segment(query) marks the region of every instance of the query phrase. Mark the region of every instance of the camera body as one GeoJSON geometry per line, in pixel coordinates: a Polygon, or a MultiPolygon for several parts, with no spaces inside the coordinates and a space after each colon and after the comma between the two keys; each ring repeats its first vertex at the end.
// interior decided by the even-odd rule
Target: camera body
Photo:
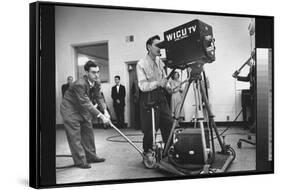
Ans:
{"type": "Polygon", "coordinates": [[[211,26],[197,19],[196,19],[189,22],[164,32],[164,41],[160,43],[158,47],[166,49],[166,59],[165,63],[167,67],[172,68],[185,68],[193,64],[199,64],[210,63],[215,60],[215,48],[214,44],[213,31],[211,26]]]}

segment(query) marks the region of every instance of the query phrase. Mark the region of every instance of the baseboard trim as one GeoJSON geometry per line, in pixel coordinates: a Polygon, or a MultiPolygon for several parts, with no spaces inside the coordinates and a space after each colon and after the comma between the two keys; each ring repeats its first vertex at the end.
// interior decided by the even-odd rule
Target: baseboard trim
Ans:
{"type": "MultiPolygon", "coordinates": [[[[92,125],[94,126],[92,127],[97,128],[105,128],[103,124],[101,123],[96,123],[92,125]]],[[[64,125],[62,124],[56,124],[56,129],[64,129],[64,125]]],[[[128,125],[127,123],[124,124],[125,126],[126,129],[128,125]]],[[[116,126],[116,122],[113,121],[112,123],[116,126]]]]}
{"type": "MultiPolygon", "coordinates": [[[[238,121],[232,122],[234,121],[217,121],[219,122],[215,122],[217,127],[246,127],[248,126],[247,122],[242,121],[238,121]]],[[[194,123],[192,122],[180,122],[180,126],[185,127],[193,127],[194,125],[194,123]]],[[[104,128],[104,125],[100,123],[96,123],[98,124],[94,124],[94,128],[104,128]]],[[[64,125],[62,124],[56,124],[56,129],[63,129],[64,127],[64,125]]],[[[128,126],[127,122],[126,124],[125,122],[125,126],[128,126]]],[[[114,121],[113,124],[116,124],[114,121]]],[[[206,122],[203,123],[206,124],[206,122]]],[[[134,127],[129,127],[132,128],[134,127]]]]}

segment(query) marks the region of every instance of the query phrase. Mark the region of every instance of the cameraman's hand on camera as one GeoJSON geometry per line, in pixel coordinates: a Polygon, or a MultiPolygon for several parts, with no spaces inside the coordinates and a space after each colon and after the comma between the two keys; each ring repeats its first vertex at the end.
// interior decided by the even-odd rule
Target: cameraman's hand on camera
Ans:
{"type": "Polygon", "coordinates": [[[158,86],[160,86],[165,88],[167,84],[168,80],[165,78],[164,78],[159,81],[158,82],[158,86]]]}

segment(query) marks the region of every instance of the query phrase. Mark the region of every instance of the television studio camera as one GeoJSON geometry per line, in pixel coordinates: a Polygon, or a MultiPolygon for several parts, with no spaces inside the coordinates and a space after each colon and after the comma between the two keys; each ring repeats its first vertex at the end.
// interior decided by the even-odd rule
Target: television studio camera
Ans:
{"type": "Polygon", "coordinates": [[[148,168],[155,168],[167,171],[176,175],[186,175],[224,172],[235,158],[235,151],[220,138],[214,119],[214,115],[211,110],[206,92],[203,82],[206,82],[204,68],[204,63],[211,63],[215,61],[215,41],[213,35],[213,31],[211,26],[197,19],[184,24],[164,32],[164,40],[156,45],[166,51],[166,58],[165,65],[172,70],[167,78],[169,79],[177,69],[186,70],[188,79],[183,92],[180,108],[176,114],[168,140],[164,148],[161,143],[156,142],[156,136],[154,116],[154,107],[151,108],[152,117],[153,145],[155,154],[152,159],[147,159],[139,148],[117,128],[112,123],[111,126],[120,134],[140,153],[143,158],[144,165],[148,168]],[[194,128],[185,128],[180,126],[179,120],[180,114],[191,84],[193,87],[195,102],[195,109],[194,128]],[[221,151],[216,152],[214,141],[215,137],[218,141],[221,151]]]}
{"type": "Polygon", "coordinates": [[[213,30],[211,26],[197,19],[164,32],[164,41],[160,42],[157,46],[166,51],[166,58],[165,65],[173,70],[168,77],[171,77],[176,69],[186,70],[188,79],[183,94],[179,110],[176,114],[169,138],[167,144],[162,153],[158,166],[162,169],[181,175],[201,173],[220,172],[224,172],[235,158],[235,151],[230,146],[225,144],[218,132],[214,119],[214,115],[211,110],[207,94],[206,81],[204,67],[204,63],[211,63],[215,61],[215,40],[213,36],[213,30]],[[194,128],[184,128],[179,125],[178,120],[191,84],[193,87],[195,102],[195,109],[194,128]],[[215,148],[214,139],[217,139],[221,149],[219,152],[215,152],[215,148]],[[215,132],[215,138],[213,134],[215,132]]]}

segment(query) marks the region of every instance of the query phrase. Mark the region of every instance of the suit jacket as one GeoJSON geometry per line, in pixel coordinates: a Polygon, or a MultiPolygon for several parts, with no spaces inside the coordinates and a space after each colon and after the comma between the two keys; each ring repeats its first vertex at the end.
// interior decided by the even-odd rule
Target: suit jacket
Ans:
{"type": "Polygon", "coordinates": [[[96,82],[92,88],[90,88],[90,85],[87,78],[76,80],[65,93],[64,97],[61,104],[61,113],[64,120],[78,120],[83,121],[81,120],[91,121],[93,117],[97,116],[100,112],[93,104],[92,102],[93,98],[103,111],[106,107],[103,97],[101,93],[101,88],[100,83],[96,82]]]}
{"type": "Polygon", "coordinates": [[[120,105],[121,106],[125,106],[125,94],[126,96],[125,88],[124,86],[120,84],[119,91],[117,94],[117,87],[116,85],[112,87],[111,94],[111,96],[113,100],[113,104],[114,108],[116,106],[118,106],[117,100],[121,101],[120,102],[119,106],[120,105]]]}

